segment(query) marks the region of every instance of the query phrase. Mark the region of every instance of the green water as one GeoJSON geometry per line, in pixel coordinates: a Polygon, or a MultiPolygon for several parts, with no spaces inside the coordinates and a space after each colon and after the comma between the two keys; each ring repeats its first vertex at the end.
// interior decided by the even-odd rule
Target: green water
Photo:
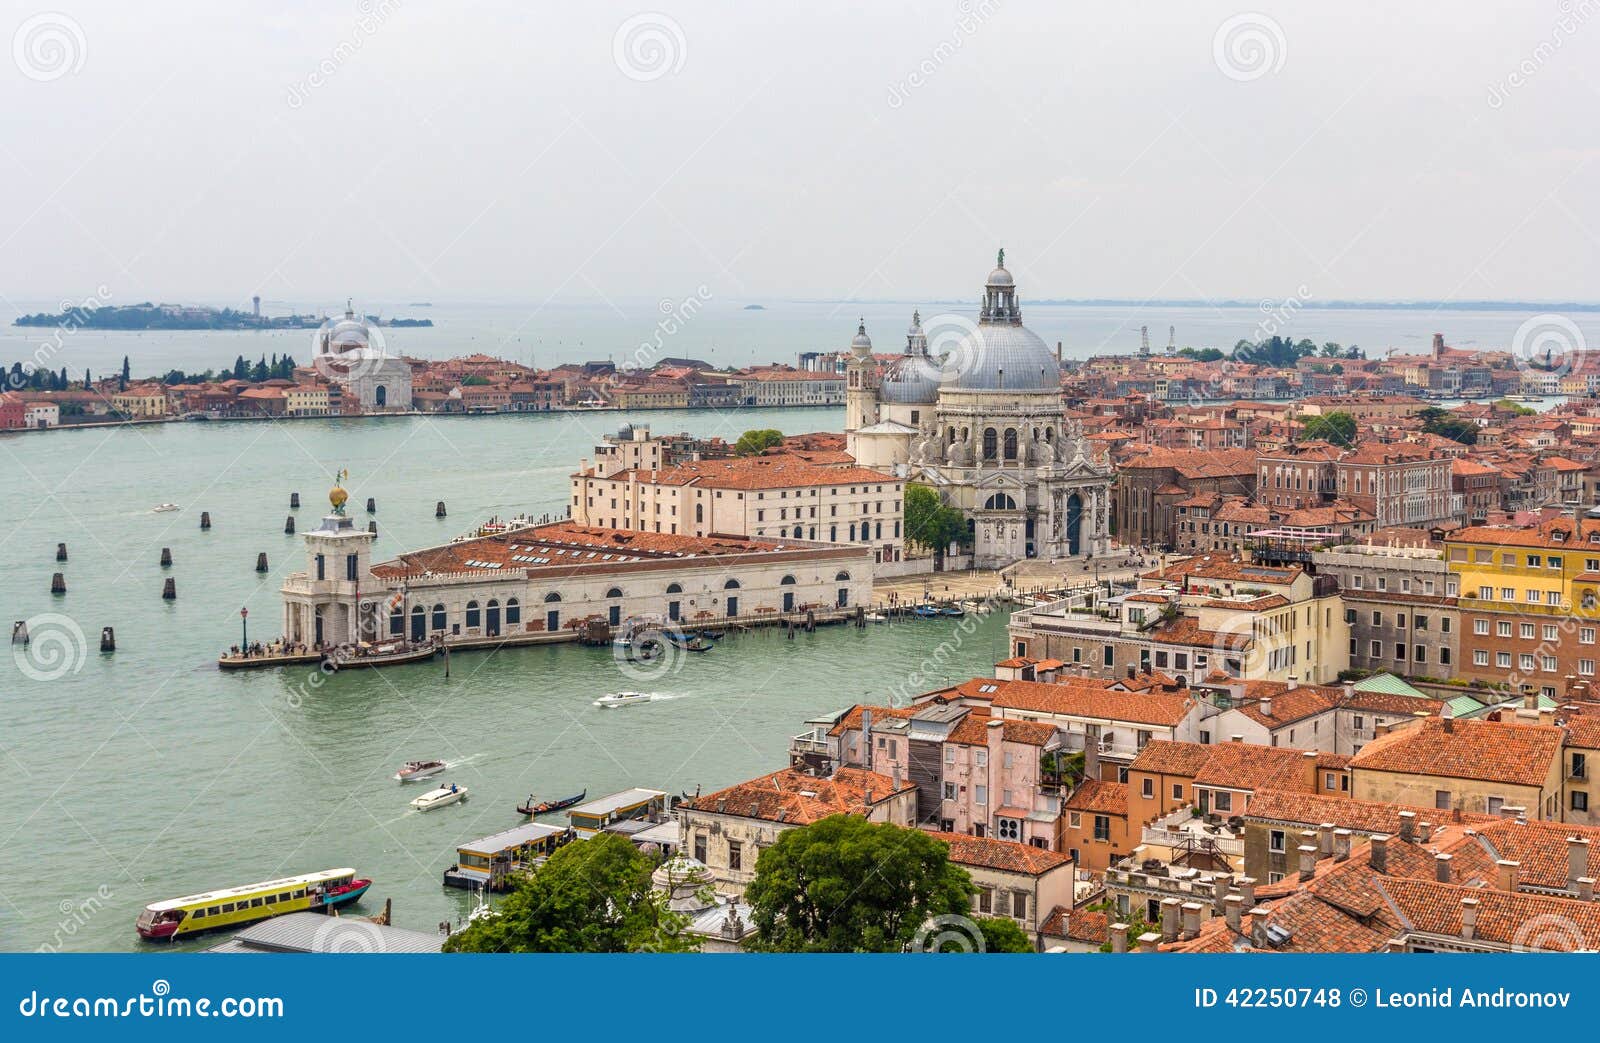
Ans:
{"type": "MultiPolygon", "coordinates": [[[[709,655],[681,657],[677,671],[644,684],[623,675],[607,650],[555,647],[454,655],[448,681],[441,663],[336,675],[315,686],[307,669],[222,675],[213,666],[217,651],[240,638],[239,608],[249,607],[252,638],[276,633],[283,573],[304,567],[300,539],[282,534],[290,512],[303,532],[323,513],[330,473],[348,467],[354,514],[376,497],[380,558],[449,539],[489,516],[561,511],[571,470],[619,416],[583,415],[173,425],[0,437],[0,601],[5,621],[32,619],[35,644],[0,660],[0,762],[11,794],[0,803],[0,949],[123,950],[141,948],[132,923],[148,901],[345,864],[376,880],[359,910],[373,913],[392,897],[396,924],[423,930],[465,914],[466,896],[439,884],[457,843],[518,824],[515,805],[532,792],[551,798],[586,789],[595,796],[637,784],[672,791],[724,785],[785,764],[786,743],[808,717],[904,688],[934,644],[952,639],[954,677],[987,674],[1006,648],[1003,621],[917,621],[860,629],[833,626],[791,641],[776,631],[727,640],[709,655]],[[453,764],[444,778],[470,788],[468,802],[420,815],[405,805],[422,787],[392,781],[399,762],[437,756],[453,764]],[[590,705],[604,692],[645,687],[665,698],[618,711],[590,705]],[[98,653],[100,627],[116,627],[116,654],[98,653]],[[66,574],[67,595],[49,594],[54,571],[66,574]],[[177,601],[161,600],[162,580],[176,579],[177,601]],[[149,513],[161,501],[182,504],[182,512],[149,513]],[[157,565],[163,546],[173,550],[172,569],[157,565]],[[69,544],[69,562],[53,560],[59,541],[69,544]],[[214,528],[200,532],[199,511],[210,511],[214,528]],[[432,517],[438,499],[449,503],[447,520],[432,517]],[[289,492],[301,492],[302,510],[288,510],[289,492]],[[273,571],[253,571],[263,550],[273,571]]],[[[735,437],[747,427],[773,427],[792,432],[838,427],[837,410],[638,414],[656,428],[735,437]]]]}

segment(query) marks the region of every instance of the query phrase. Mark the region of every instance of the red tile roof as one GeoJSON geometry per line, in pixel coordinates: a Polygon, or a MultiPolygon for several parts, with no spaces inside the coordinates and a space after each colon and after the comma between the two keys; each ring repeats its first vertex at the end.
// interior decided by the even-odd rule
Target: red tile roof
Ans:
{"type": "Polygon", "coordinates": [[[1543,786],[1559,753],[1564,733],[1558,727],[1475,720],[1428,719],[1394,730],[1366,745],[1351,759],[1352,772],[1365,770],[1469,779],[1529,786],[1543,786]]]}
{"type": "Polygon", "coordinates": [[[908,783],[896,784],[890,776],[855,768],[839,768],[831,778],[815,777],[791,767],[692,799],[686,806],[696,811],[730,815],[799,825],[808,824],[836,814],[869,815],[872,809],[894,795],[916,788],[908,783]]]}
{"type": "Polygon", "coordinates": [[[950,851],[950,861],[965,866],[1038,876],[1074,863],[1069,855],[1022,843],[960,834],[929,831],[932,836],[948,844],[950,851]]]}

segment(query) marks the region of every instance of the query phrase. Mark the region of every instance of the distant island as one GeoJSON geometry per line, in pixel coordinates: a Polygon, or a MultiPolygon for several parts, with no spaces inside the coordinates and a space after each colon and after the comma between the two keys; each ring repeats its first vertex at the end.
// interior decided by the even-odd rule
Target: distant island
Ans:
{"type": "MultiPolygon", "coordinates": [[[[64,309],[58,313],[41,313],[19,316],[13,324],[22,327],[43,327],[70,326],[81,329],[108,330],[250,330],[315,329],[323,324],[326,317],[306,314],[271,317],[234,309],[146,303],[92,308],[77,307],[64,309]]],[[[400,318],[383,320],[376,316],[365,316],[371,324],[401,328],[434,326],[431,319],[400,318]]]]}
{"type": "Polygon", "coordinates": [[[744,306],[744,310],[755,310],[757,311],[766,310],[764,305],[758,304],[749,304],[744,306]]]}

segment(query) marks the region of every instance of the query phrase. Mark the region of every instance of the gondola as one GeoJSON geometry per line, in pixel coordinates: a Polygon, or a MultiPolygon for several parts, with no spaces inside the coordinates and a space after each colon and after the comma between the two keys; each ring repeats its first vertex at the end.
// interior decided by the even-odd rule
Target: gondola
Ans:
{"type": "Polygon", "coordinates": [[[586,790],[574,796],[556,800],[542,801],[534,804],[531,794],[529,803],[517,807],[518,812],[529,817],[555,812],[570,807],[583,801],[586,797],[586,790]]]}

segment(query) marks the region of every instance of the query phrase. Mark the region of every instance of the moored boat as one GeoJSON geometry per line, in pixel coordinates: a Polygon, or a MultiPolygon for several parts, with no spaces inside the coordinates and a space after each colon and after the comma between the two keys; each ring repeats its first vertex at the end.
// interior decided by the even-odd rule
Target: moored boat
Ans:
{"type": "Polygon", "coordinates": [[[882,623],[886,622],[888,617],[885,614],[877,612],[869,612],[864,614],[863,618],[865,622],[872,623],[882,623]]]}
{"type": "Polygon", "coordinates": [[[468,796],[467,788],[449,782],[427,792],[409,802],[411,808],[424,812],[459,802],[468,796]]]}
{"type": "Polygon", "coordinates": [[[444,771],[446,767],[446,762],[439,760],[420,760],[418,761],[409,761],[393,776],[397,781],[404,782],[416,781],[436,775],[444,771]]]}
{"type": "Polygon", "coordinates": [[[960,618],[966,615],[965,610],[957,605],[951,605],[942,609],[940,614],[945,617],[960,618]]]}
{"type": "Polygon", "coordinates": [[[420,662],[431,660],[439,652],[439,645],[434,642],[412,645],[402,642],[392,642],[384,644],[336,649],[325,656],[324,661],[331,671],[362,668],[371,668],[420,662]]]}
{"type": "Polygon", "coordinates": [[[920,605],[913,609],[913,614],[920,618],[937,618],[940,614],[940,610],[934,606],[928,605],[920,605]]]}
{"type": "Polygon", "coordinates": [[[653,697],[650,693],[624,691],[605,695],[595,700],[593,705],[605,708],[618,708],[651,701],[653,697]]]}
{"type": "Polygon", "coordinates": [[[555,800],[536,801],[531,793],[526,803],[518,806],[518,812],[527,816],[535,816],[562,810],[582,802],[586,797],[586,789],[575,795],[555,800]]]}
{"type": "Polygon", "coordinates": [[[356,877],[354,868],[338,868],[182,897],[150,904],[139,915],[136,926],[139,936],[151,940],[162,940],[213,929],[233,927],[285,913],[301,911],[322,911],[355,901],[371,886],[371,879],[356,877]]]}

